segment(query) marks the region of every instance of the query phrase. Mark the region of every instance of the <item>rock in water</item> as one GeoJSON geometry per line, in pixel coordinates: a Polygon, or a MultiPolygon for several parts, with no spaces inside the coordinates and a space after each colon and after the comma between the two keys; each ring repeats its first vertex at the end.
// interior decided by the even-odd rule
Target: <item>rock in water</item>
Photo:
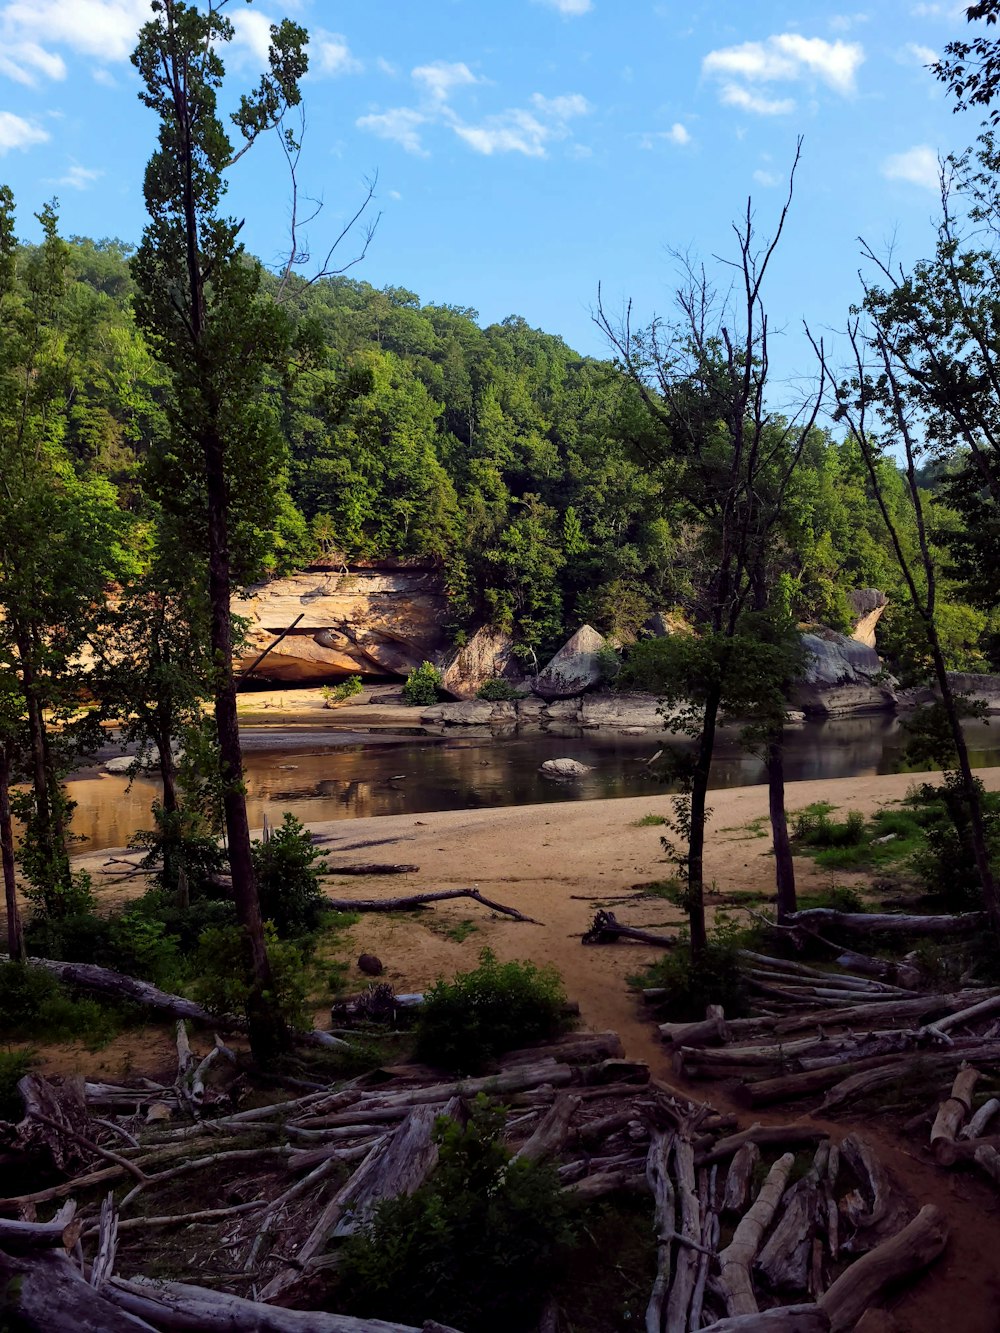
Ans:
{"type": "Polygon", "coordinates": [[[590,772],[590,767],[570,758],[561,758],[545,761],[540,765],[539,772],[546,778],[563,781],[576,779],[590,772]]]}
{"type": "Polygon", "coordinates": [[[365,953],[359,956],[358,963],[358,968],[367,975],[372,976],[379,976],[385,971],[384,966],[381,961],[377,956],[365,953]]]}
{"type": "Polygon", "coordinates": [[[546,699],[561,699],[576,695],[599,683],[601,674],[598,652],[607,645],[605,638],[589,625],[583,625],[555,655],[534,680],[533,687],[535,693],[546,699]]]}

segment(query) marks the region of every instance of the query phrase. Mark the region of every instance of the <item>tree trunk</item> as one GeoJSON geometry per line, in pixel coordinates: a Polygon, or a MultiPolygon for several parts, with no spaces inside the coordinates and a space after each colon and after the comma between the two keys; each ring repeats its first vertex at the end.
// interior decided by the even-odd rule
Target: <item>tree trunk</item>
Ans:
{"type": "Polygon", "coordinates": [[[17,903],[12,821],[9,797],[10,767],[9,755],[5,747],[0,744],[0,855],[4,883],[7,924],[8,953],[11,959],[23,962],[26,956],[19,908],[17,903]]]}
{"type": "Polygon", "coordinates": [[[234,903],[248,952],[252,985],[247,1007],[251,1048],[256,1060],[265,1066],[276,1056],[290,1049],[289,1032],[271,997],[273,981],[267,953],[254,868],[246,804],[232,656],[231,589],[228,519],[229,500],[223,443],[215,429],[209,429],[203,438],[208,511],[209,560],[208,564],[211,617],[211,645],[215,663],[215,710],[223,785],[223,803],[234,903]]]}
{"type": "Polygon", "coordinates": [[[768,744],[766,761],[769,795],[769,811],[775,860],[777,918],[779,923],[786,922],[790,914],[797,910],[797,904],[794,865],[788,829],[785,802],[784,753],[783,736],[779,734],[768,744]]]}
{"type": "Polygon", "coordinates": [[[695,960],[704,955],[707,947],[707,937],[704,902],[704,873],[703,862],[707,811],[706,804],[721,695],[719,687],[713,687],[708,694],[704,708],[702,729],[698,749],[698,756],[691,784],[690,803],[690,830],[687,863],[688,880],[687,887],[691,955],[695,960]]]}

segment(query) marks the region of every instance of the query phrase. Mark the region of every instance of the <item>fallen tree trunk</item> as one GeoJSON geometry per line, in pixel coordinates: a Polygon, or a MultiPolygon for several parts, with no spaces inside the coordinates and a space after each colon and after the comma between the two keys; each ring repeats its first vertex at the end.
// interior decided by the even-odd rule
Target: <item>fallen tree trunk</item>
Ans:
{"type": "MultiPolygon", "coordinates": [[[[116,1277],[104,1288],[108,1299],[122,1310],[155,1322],[155,1328],[186,1333],[457,1333],[430,1320],[419,1328],[394,1323],[319,1312],[287,1309],[250,1301],[222,1292],[176,1282],[144,1279],[128,1281],[116,1277]]],[[[142,1323],[131,1327],[151,1328],[154,1324],[142,1323]]]]}
{"type": "MultiPolygon", "coordinates": [[[[165,1018],[190,1021],[225,1032],[247,1032],[247,1022],[234,1016],[213,1014],[193,1001],[161,990],[152,984],[94,964],[69,962],[32,957],[27,964],[49,971],[66,984],[118,1001],[126,1000],[165,1018]]],[[[336,1038],[332,1034],[316,1031],[293,1033],[295,1040],[308,1044],[349,1049],[349,1043],[336,1038]]]]}
{"type": "Polygon", "coordinates": [[[582,942],[586,945],[610,944],[622,939],[628,939],[658,947],[670,947],[676,944],[676,937],[656,934],[618,922],[614,913],[606,910],[598,910],[595,915],[590,928],[582,937],[582,942]]]}
{"type": "Polygon", "coordinates": [[[980,1074],[978,1069],[963,1064],[953,1083],[949,1097],[939,1107],[933,1123],[930,1135],[930,1149],[939,1161],[947,1157],[949,1146],[953,1146],[958,1133],[967,1116],[971,1114],[972,1095],[980,1074]]]}
{"type": "Polygon", "coordinates": [[[558,1096],[531,1136],[514,1156],[513,1161],[539,1162],[556,1156],[570,1138],[570,1123],[581,1102],[579,1097],[563,1093],[558,1096]]]}
{"type": "Polygon", "coordinates": [[[882,1293],[892,1286],[921,1271],[941,1254],[948,1239],[948,1229],[942,1214],[934,1205],[926,1205],[902,1231],[856,1261],[833,1283],[817,1304],[830,1316],[831,1333],[850,1333],[866,1310],[877,1302],[882,1293]]]}
{"type": "Polygon", "coordinates": [[[984,912],[973,912],[951,915],[922,915],[859,913],[845,913],[829,908],[812,908],[792,914],[788,917],[788,925],[806,928],[821,927],[866,935],[873,932],[888,933],[934,935],[948,935],[974,932],[988,925],[988,918],[984,912]]]}
{"type": "Polygon", "coordinates": [[[784,1192],[788,1177],[795,1160],[791,1153],[786,1153],[774,1163],[754,1203],[738,1224],[732,1240],[719,1256],[721,1269],[718,1284],[725,1300],[727,1314],[731,1316],[754,1314],[758,1309],[750,1274],[751,1267],[784,1192]]]}
{"type": "Polygon", "coordinates": [[[407,874],[418,873],[420,869],[419,865],[400,863],[357,863],[333,866],[327,862],[322,872],[323,876],[366,876],[407,874]]]}
{"type": "Polygon", "coordinates": [[[486,898],[476,888],[435,891],[393,898],[367,899],[340,899],[328,898],[324,900],[324,905],[332,910],[347,912],[377,912],[406,911],[426,906],[436,902],[467,898],[502,914],[507,915],[518,921],[531,924],[542,924],[515,909],[486,898]]]}
{"type": "Polygon", "coordinates": [[[829,1315],[817,1305],[807,1305],[781,1307],[760,1313],[723,1319],[703,1328],[702,1333],[829,1333],[830,1327],[829,1315]]]}
{"type": "Polygon", "coordinates": [[[697,1155],[697,1165],[709,1165],[724,1160],[749,1142],[761,1145],[781,1145],[817,1143],[828,1138],[826,1131],[808,1125],[794,1124],[767,1126],[755,1124],[747,1129],[718,1140],[711,1149],[697,1155]]]}
{"type": "Polygon", "coordinates": [[[11,1256],[0,1249],[0,1291],[4,1292],[3,1313],[17,1321],[16,1327],[28,1333],[52,1333],[56,1330],[72,1330],[77,1333],[155,1333],[163,1325],[151,1325],[139,1316],[126,1312],[89,1285],[64,1253],[36,1252],[20,1256],[11,1256]]]}
{"type": "Polygon", "coordinates": [[[676,1226],[676,1211],[675,1192],[669,1169],[669,1161],[674,1139],[673,1132],[653,1129],[646,1161],[646,1181],[654,1200],[655,1217],[654,1224],[658,1239],[656,1275],[645,1313],[645,1333],[662,1333],[665,1312],[671,1277],[671,1238],[676,1226]]]}

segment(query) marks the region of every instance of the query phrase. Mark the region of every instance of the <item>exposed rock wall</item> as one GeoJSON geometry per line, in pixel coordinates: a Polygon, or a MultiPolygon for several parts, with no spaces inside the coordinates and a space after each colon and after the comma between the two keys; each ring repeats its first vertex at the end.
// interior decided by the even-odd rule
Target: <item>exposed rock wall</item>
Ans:
{"type": "Polygon", "coordinates": [[[234,613],[251,621],[247,644],[237,668],[246,670],[257,656],[301,615],[295,628],[272,650],[253,674],[256,679],[307,684],[333,682],[355,673],[368,680],[406,674],[426,659],[437,660],[446,645],[447,598],[439,569],[425,561],[389,560],[362,562],[339,568],[316,567],[251,588],[233,604],[234,613]]]}
{"type": "Polygon", "coordinates": [[[818,628],[813,632],[802,634],[802,641],[810,655],[803,679],[794,687],[793,700],[808,716],[838,716],[886,711],[896,708],[896,693],[890,681],[881,678],[882,664],[875,649],[829,629],[818,628]]]}
{"type": "Polygon", "coordinates": [[[873,649],[876,647],[876,627],[888,605],[888,599],[885,593],[876,589],[854,589],[848,595],[854,621],[851,636],[854,640],[873,649]]]}

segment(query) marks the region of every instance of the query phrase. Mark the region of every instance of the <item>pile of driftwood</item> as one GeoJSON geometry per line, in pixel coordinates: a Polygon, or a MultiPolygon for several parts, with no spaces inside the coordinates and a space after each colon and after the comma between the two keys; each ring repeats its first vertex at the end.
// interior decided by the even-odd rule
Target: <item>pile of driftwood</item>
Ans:
{"type": "MultiPolygon", "coordinates": [[[[26,1077],[20,1085],[26,1109],[21,1123],[3,1127],[5,1178],[45,1180],[45,1185],[0,1199],[0,1284],[27,1328],[197,1330],[258,1333],[404,1333],[402,1326],[291,1309],[337,1260],[337,1242],[365,1224],[380,1200],[419,1188],[437,1164],[434,1124],[442,1115],[462,1122],[470,1099],[482,1092],[505,1107],[505,1138],[519,1158],[554,1162],[564,1188],[582,1205],[626,1190],[652,1194],[657,1265],[645,1322],[650,1333],[695,1329],[850,1330],[887,1287],[919,1274],[945,1245],[945,1229],[936,1211],[892,1195],[870,1145],[857,1138],[835,1148],[817,1128],[795,1125],[734,1131],[735,1119],[677,1095],[624,1055],[615,1033],[572,1034],[549,1046],[509,1054],[487,1077],[444,1081],[422,1066],[399,1066],[262,1105],[221,1041],[198,1057],[179,1024],[177,1073],[172,1082],[117,1084],[26,1077]],[[145,1277],[153,1257],[171,1281],[145,1277]]],[[[548,1310],[546,1328],[560,1328],[558,1311],[548,1310]]]]}

